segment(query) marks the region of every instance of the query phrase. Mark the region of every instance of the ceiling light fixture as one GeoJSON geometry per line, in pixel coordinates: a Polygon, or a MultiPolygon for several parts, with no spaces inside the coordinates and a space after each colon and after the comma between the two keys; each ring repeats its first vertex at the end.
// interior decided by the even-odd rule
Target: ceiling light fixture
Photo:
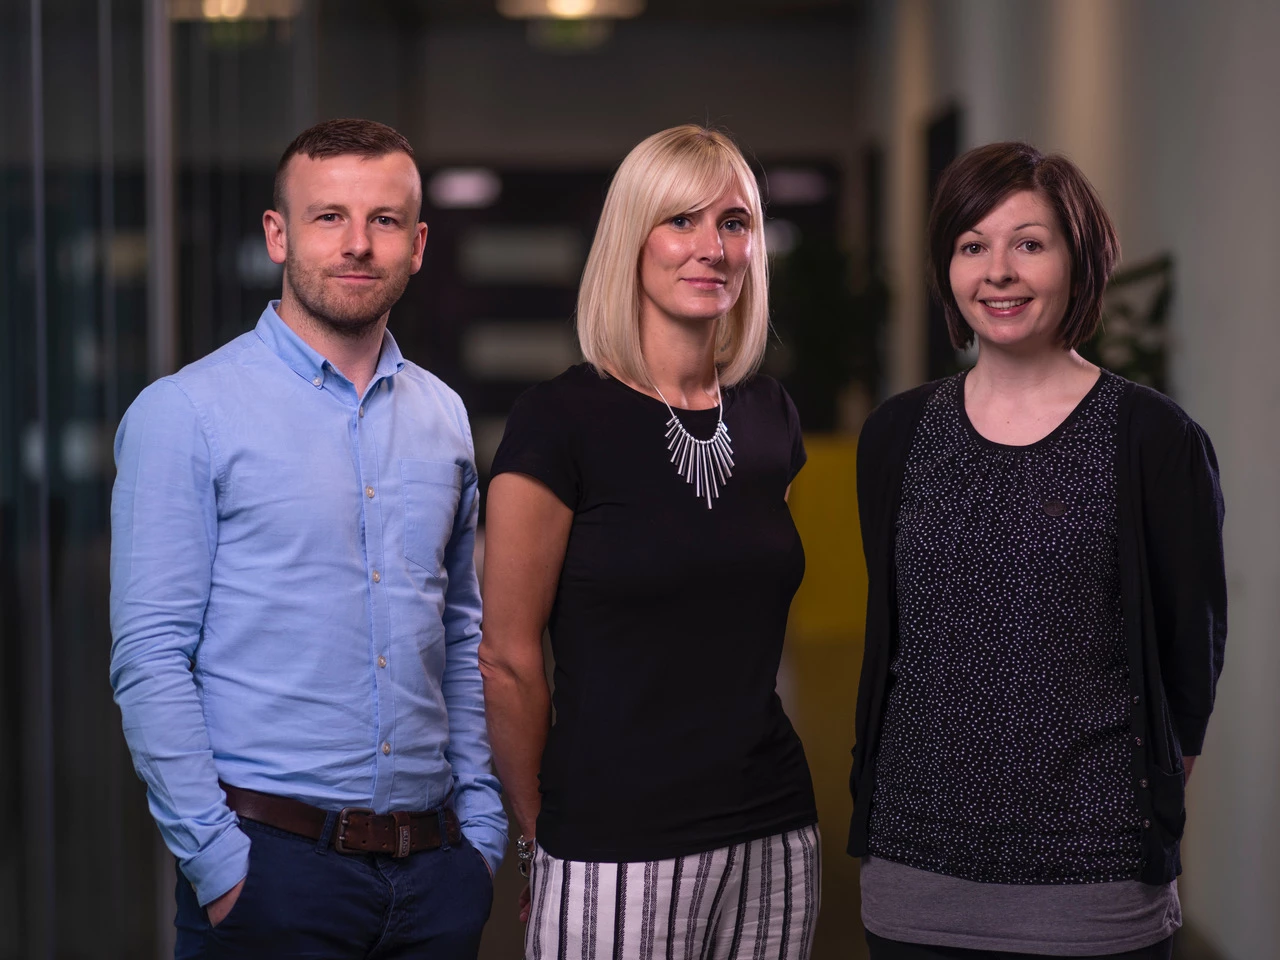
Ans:
{"type": "Polygon", "coordinates": [[[586,18],[595,12],[596,0],[546,0],[546,6],[549,13],[554,17],[566,19],[575,19],[586,18]]]}
{"type": "Polygon", "coordinates": [[[170,0],[167,4],[170,19],[174,21],[191,21],[222,22],[276,20],[292,20],[301,12],[302,0],[170,0]]]}
{"type": "Polygon", "coordinates": [[[226,19],[233,20],[243,17],[247,9],[247,0],[202,0],[202,12],[204,17],[209,20],[226,19]]]}
{"type": "Polygon", "coordinates": [[[574,20],[591,19],[626,19],[638,16],[644,10],[644,0],[497,0],[497,9],[502,16],[512,19],[534,20],[539,19],[574,20]]]}

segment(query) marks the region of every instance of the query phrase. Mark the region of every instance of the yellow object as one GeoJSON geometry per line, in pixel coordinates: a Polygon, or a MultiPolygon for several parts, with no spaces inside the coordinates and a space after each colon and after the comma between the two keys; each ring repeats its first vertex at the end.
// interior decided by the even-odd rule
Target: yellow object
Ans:
{"type": "Polygon", "coordinates": [[[856,437],[819,435],[804,437],[809,460],[792,485],[789,501],[792,514],[806,553],[806,575],[790,609],[789,634],[793,643],[860,643],[865,623],[867,580],[860,535],[856,495],[856,437]]]}
{"type": "Polygon", "coordinates": [[[792,604],[780,689],[786,690],[785,706],[803,743],[812,775],[822,837],[824,905],[813,940],[813,957],[866,957],[859,917],[858,861],[844,854],[852,803],[847,785],[854,734],[856,693],[863,650],[867,585],[856,499],[856,437],[825,435],[804,437],[809,460],[794,482],[788,501],[806,552],[806,576],[792,604]]]}

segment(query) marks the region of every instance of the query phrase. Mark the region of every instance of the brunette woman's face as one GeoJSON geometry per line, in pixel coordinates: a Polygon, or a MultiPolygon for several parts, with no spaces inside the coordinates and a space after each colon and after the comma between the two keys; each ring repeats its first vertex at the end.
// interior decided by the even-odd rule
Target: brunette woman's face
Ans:
{"type": "Polygon", "coordinates": [[[957,236],[950,264],[950,286],[961,313],[974,332],[980,346],[1029,352],[1054,347],[1071,298],[1071,253],[1051,204],[1037,191],[1026,190],[1010,194],[973,227],[957,236]]]}
{"type": "Polygon", "coordinates": [[[656,311],[667,318],[679,321],[713,320],[725,315],[737,302],[752,255],[751,215],[747,203],[737,189],[731,188],[706,207],[673,216],[652,229],[641,251],[639,269],[642,316],[656,311]]]}

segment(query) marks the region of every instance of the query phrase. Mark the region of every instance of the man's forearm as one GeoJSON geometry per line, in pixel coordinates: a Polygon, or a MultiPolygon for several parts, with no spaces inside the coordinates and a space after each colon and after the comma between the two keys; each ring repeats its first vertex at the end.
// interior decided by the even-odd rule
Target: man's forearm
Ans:
{"type": "Polygon", "coordinates": [[[137,771],[147,785],[148,805],[169,850],[175,855],[203,905],[223,894],[247,875],[249,842],[224,800],[191,670],[180,653],[164,656],[113,666],[112,681],[123,718],[123,729],[137,771]]]}
{"type": "Polygon", "coordinates": [[[441,683],[448,719],[448,746],[446,754],[453,771],[455,787],[453,801],[467,838],[480,850],[493,873],[499,867],[507,846],[507,822],[501,799],[501,786],[493,772],[484,714],[483,688],[478,663],[478,650],[481,638],[481,600],[474,560],[479,494],[475,473],[469,470],[455,526],[445,557],[448,580],[443,618],[446,635],[446,661],[441,683]]]}
{"type": "Polygon", "coordinates": [[[469,669],[459,669],[453,649],[449,656],[455,661],[446,671],[443,688],[449,721],[449,744],[446,754],[452,768],[455,786],[453,803],[467,837],[481,851],[493,872],[500,865],[507,844],[507,825],[500,794],[502,788],[492,770],[490,749],[483,710],[483,690],[472,644],[469,669]]]}

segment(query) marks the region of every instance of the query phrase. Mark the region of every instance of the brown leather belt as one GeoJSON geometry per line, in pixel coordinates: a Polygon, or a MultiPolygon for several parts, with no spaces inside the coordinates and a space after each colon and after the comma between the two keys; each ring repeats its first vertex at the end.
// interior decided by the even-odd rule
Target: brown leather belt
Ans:
{"type": "MultiPolygon", "coordinates": [[[[340,810],[332,834],[331,845],[336,851],[346,854],[388,854],[398,859],[415,852],[438,849],[442,844],[441,831],[442,812],[447,838],[450,844],[459,843],[462,835],[457,815],[450,806],[442,809],[417,812],[398,811],[379,815],[369,808],[347,807],[340,810]]],[[[230,808],[240,816],[316,841],[322,837],[329,812],[297,800],[236,787],[220,782],[230,808]]]]}

